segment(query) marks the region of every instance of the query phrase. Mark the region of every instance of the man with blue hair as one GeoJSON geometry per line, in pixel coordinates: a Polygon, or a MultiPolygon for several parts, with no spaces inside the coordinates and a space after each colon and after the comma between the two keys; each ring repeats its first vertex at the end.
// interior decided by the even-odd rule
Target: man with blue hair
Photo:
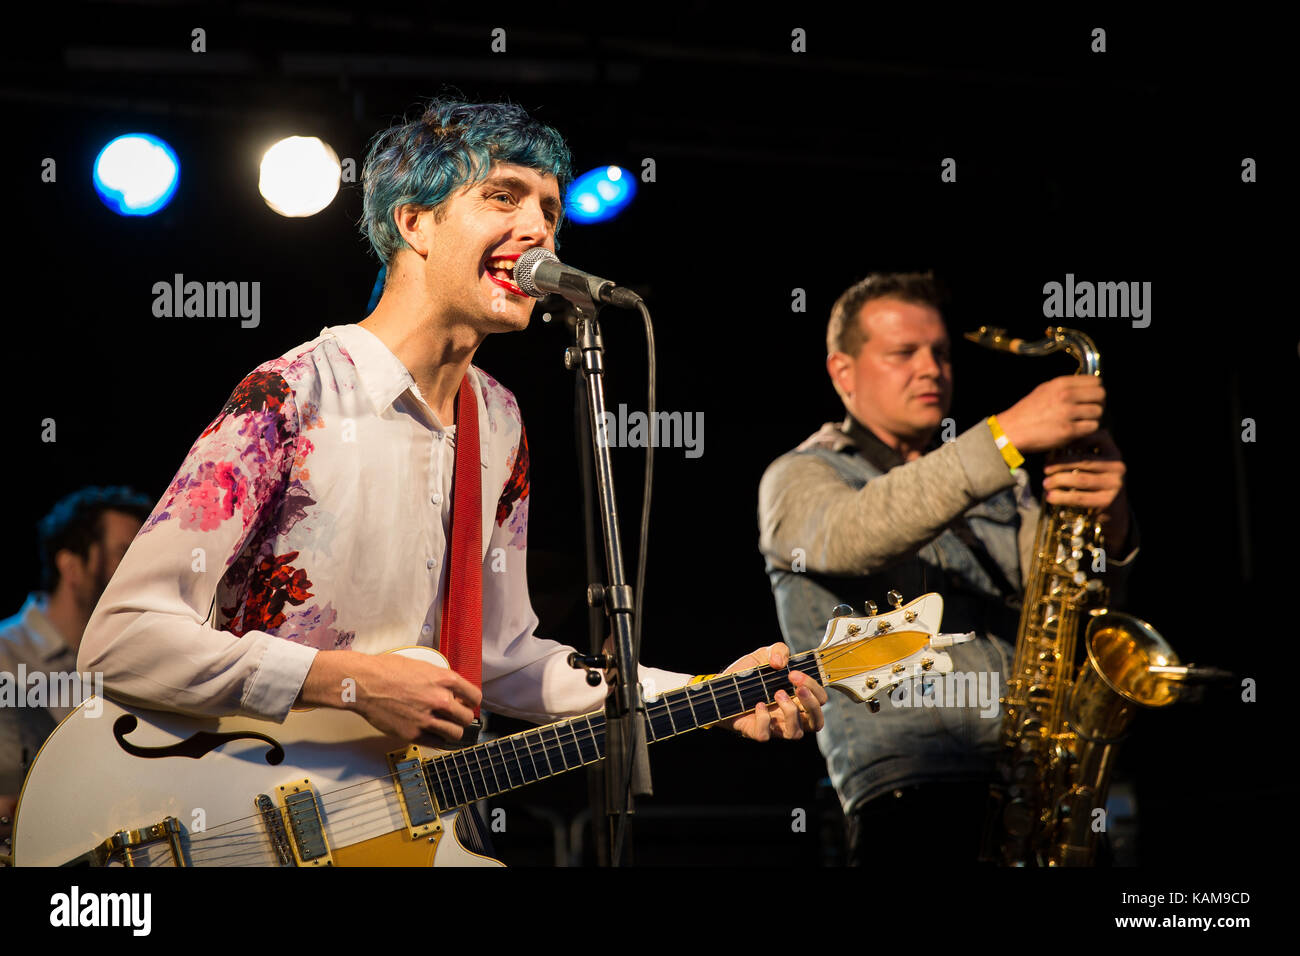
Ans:
{"type": "MultiPolygon", "coordinates": [[[[457,741],[482,707],[536,722],[598,709],[607,690],[567,664],[571,648],[537,637],[525,574],[529,491],[527,442],[515,397],[471,361],[488,334],[526,328],[534,302],[513,283],[512,271],[520,253],[539,245],[552,251],[563,216],[562,194],[571,179],[569,151],[559,134],[511,104],[473,104],[437,99],[417,118],[377,135],[363,167],[364,230],[387,272],[382,298],[361,323],[324,328],[319,336],[256,368],[238,385],[217,417],[202,433],[112,580],[87,628],[80,666],[102,672],[109,691],[128,702],[205,715],[241,714],[279,721],[296,705],[354,709],[378,729],[412,741],[426,731],[457,741]],[[451,660],[452,670],[382,652],[411,644],[438,647],[451,660]]],[[[729,723],[753,739],[796,738],[821,728],[825,690],[803,674],[792,674],[794,692],[729,723]]],[[[785,664],[789,649],[780,643],[743,656],[731,669],[785,664]]],[[[690,682],[690,674],[642,668],[640,682],[661,692],[690,682]]]]}

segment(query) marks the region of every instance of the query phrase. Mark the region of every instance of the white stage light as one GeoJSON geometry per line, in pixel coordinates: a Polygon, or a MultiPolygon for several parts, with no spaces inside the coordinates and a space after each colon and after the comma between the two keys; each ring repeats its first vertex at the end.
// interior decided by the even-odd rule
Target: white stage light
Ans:
{"type": "Polygon", "coordinates": [[[316,214],[328,206],[339,191],[341,167],[337,154],[329,145],[315,137],[292,136],[277,142],[263,156],[260,168],[259,191],[270,208],[285,217],[306,217],[316,214]]]}

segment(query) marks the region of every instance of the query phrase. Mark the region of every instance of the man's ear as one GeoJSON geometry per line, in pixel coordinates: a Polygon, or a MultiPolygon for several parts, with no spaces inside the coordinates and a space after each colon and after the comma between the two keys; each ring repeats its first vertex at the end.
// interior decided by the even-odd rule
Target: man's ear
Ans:
{"type": "Polygon", "coordinates": [[[827,360],[827,370],[834,388],[842,398],[847,398],[853,388],[853,361],[847,353],[837,351],[829,354],[827,360]]]}
{"type": "Polygon", "coordinates": [[[432,211],[415,204],[404,204],[396,207],[393,213],[395,225],[399,233],[409,246],[418,254],[423,257],[428,254],[428,231],[434,220],[432,211]]]}
{"type": "Polygon", "coordinates": [[[59,572],[59,583],[67,582],[74,587],[79,586],[86,576],[88,571],[88,566],[86,561],[69,549],[60,549],[55,555],[54,560],[59,572]]]}

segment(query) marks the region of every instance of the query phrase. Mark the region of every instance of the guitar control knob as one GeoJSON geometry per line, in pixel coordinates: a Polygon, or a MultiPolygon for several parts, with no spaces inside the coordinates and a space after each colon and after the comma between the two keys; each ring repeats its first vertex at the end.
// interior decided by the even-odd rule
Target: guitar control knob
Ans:
{"type": "Polygon", "coordinates": [[[865,602],[865,613],[869,616],[875,616],[878,612],[878,608],[874,601],[868,599],[865,602]]]}
{"type": "Polygon", "coordinates": [[[887,599],[893,608],[897,609],[901,607],[902,603],[902,595],[899,591],[891,589],[886,595],[887,599]]]}
{"type": "Polygon", "coordinates": [[[836,605],[831,614],[831,618],[841,617],[853,614],[853,608],[845,603],[836,605]]]}

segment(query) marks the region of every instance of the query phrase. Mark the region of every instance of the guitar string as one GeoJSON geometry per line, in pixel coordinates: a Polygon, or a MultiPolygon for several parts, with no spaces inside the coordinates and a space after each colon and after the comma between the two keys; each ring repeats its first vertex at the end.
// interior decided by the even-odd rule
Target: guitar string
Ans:
{"type": "MultiPolygon", "coordinates": [[[[561,727],[548,724],[555,739],[548,740],[542,727],[486,742],[481,751],[475,748],[438,755],[429,760],[444,798],[449,794],[455,802],[450,809],[476,801],[460,799],[472,793],[477,799],[480,782],[489,792],[485,796],[522,786],[527,775],[525,760],[533,764],[537,776],[550,776],[594,762],[602,756],[597,733],[604,730],[604,715],[596,713],[564,722],[571,734],[576,732],[575,720],[583,719],[590,725],[583,732],[597,756],[591,760],[583,760],[584,749],[576,738],[573,744],[578,765],[571,767],[564,751],[567,742],[561,735],[561,727]],[[488,770],[500,769],[509,782],[509,766],[514,763],[515,777],[522,782],[494,791],[477,758],[479,753],[487,755],[488,770]],[[468,750],[473,750],[481,769],[476,778],[475,769],[468,759],[468,750]],[[453,754],[464,760],[469,786],[456,763],[453,754]],[[558,771],[546,755],[557,752],[562,770],[558,771]],[[543,775],[537,760],[539,754],[550,773],[543,775]],[[496,742],[499,755],[494,756],[489,746],[496,742]],[[503,741],[510,741],[511,753],[504,750],[503,741]],[[523,754],[518,753],[517,742],[524,742],[523,754]]],[[[257,826],[246,826],[249,822],[262,820],[260,812],[216,825],[190,837],[190,857],[195,862],[214,863],[231,857],[241,844],[264,854],[274,852],[257,826]]],[[[318,799],[321,811],[336,818],[349,808],[348,804],[361,800],[372,801],[378,795],[387,809],[399,799],[394,791],[339,796],[344,793],[386,779],[391,782],[406,769],[321,793],[318,799]]],[[[316,816],[315,806],[297,810],[276,807],[286,827],[297,829],[294,824],[316,816]]],[[[739,702],[743,704],[743,691],[766,687],[756,670],[752,673],[740,672],[732,683],[740,689],[739,702]]],[[[661,701],[665,706],[658,716],[673,709],[674,701],[661,701]]],[[[684,714],[689,705],[684,699],[675,705],[684,714]]]]}
{"type": "MultiPolygon", "coordinates": [[[[564,752],[571,742],[560,736],[561,725],[552,724],[489,741],[463,750],[445,752],[427,760],[424,766],[432,766],[444,797],[448,794],[459,801],[443,810],[450,810],[535,782],[526,780],[524,757],[517,753],[516,741],[522,740],[525,745],[525,755],[541,778],[579,768],[603,759],[595,725],[582,731],[598,756],[590,760],[582,759],[585,751],[578,738],[571,743],[578,763],[570,765],[564,752]],[[513,764],[521,783],[499,788],[500,778],[495,775],[490,783],[479,756],[487,756],[487,771],[501,770],[509,781],[509,768],[513,764]],[[462,794],[468,795],[472,790],[464,786],[464,777],[455,765],[453,754],[465,759],[465,771],[472,786],[473,799],[461,800],[456,792],[458,783],[462,794]],[[551,773],[542,775],[535,758],[539,751],[551,773]],[[557,771],[546,756],[551,753],[559,753],[561,769],[557,771]],[[482,798],[478,796],[479,782],[489,790],[482,798]],[[479,764],[478,770],[467,760],[471,752],[479,764]],[[548,741],[543,734],[549,728],[556,739],[548,741]],[[507,753],[501,744],[510,740],[512,753],[507,753]],[[493,755],[489,745],[496,743],[499,757],[493,755]],[[494,782],[499,789],[491,789],[494,782]],[[538,735],[530,740],[530,734],[538,735]]],[[[256,848],[261,856],[274,851],[266,845],[266,836],[256,827],[247,827],[222,834],[218,831],[251,821],[261,821],[261,812],[219,824],[191,837],[191,858],[210,860],[232,855],[220,852],[232,845],[212,846],[220,841],[237,841],[256,848]]],[[[380,794],[356,794],[342,797],[338,794],[387,779],[390,783],[401,772],[409,773],[410,769],[373,778],[320,794],[319,807],[337,817],[352,802],[380,797],[385,804],[399,802],[395,791],[384,791],[380,794]]],[[[679,688],[651,702],[647,706],[664,705],[658,713],[648,715],[651,719],[668,715],[673,737],[684,731],[676,731],[675,711],[684,717],[689,713],[693,730],[697,727],[693,703],[711,703],[718,707],[714,693],[705,698],[697,690],[697,696],[704,699],[691,702],[688,688],[679,688]],[[670,694],[680,694],[680,700],[663,699],[670,694]]],[[[853,650],[854,646],[836,646],[821,652],[816,651],[793,655],[784,669],[767,668],[770,674],[799,670],[806,664],[814,665],[820,656],[823,667],[853,650]]],[[[727,674],[740,704],[746,691],[767,688],[760,668],[727,674]]],[[[580,720],[598,724],[600,730],[604,730],[605,714],[597,712],[563,721],[571,736],[579,730],[575,723],[580,720]]],[[[286,826],[293,826],[292,821],[287,818],[295,812],[283,807],[277,809],[286,826]]],[[[315,806],[300,810],[297,816],[317,816],[315,806]]]]}
{"type": "MultiPolygon", "coordinates": [[[[535,773],[542,774],[535,758],[539,751],[552,775],[595,762],[602,757],[594,726],[582,731],[596,755],[590,760],[583,759],[586,750],[582,747],[580,738],[575,738],[571,746],[578,764],[571,766],[565,752],[571,743],[561,735],[561,726],[547,725],[555,736],[554,740],[547,740],[542,727],[484,743],[481,750],[474,748],[442,754],[429,760],[444,798],[449,793],[457,802],[452,806],[457,807],[521,786],[526,776],[524,758],[534,765],[535,773]],[[505,788],[500,788],[500,778],[494,775],[490,782],[487,771],[495,771],[499,767],[509,783],[505,788]],[[554,765],[546,756],[554,752],[560,757],[561,771],[554,770],[554,765]],[[513,763],[521,783],[515,784],[510,780],[509,767],[513,763]],[[465,760],[465,775],[455,763],[452,754],[460,756],[465,760]],[[519,755],[516,743],[521,738],[525,744],[525,756],[519,755]],[[478,765],[478,772],[468,758],[472,751],[478,765]],[[490,748],[491,743],[496,743],[499,754],[494,756],[490,748]],[[511,742],[511,753],[505,752],[503,741],[511,742]],[[477,794],[481,785],[489,791],[481,797],[477,794]],[[487,757],[487,769],[483,768],[480,754],[487,757]],[[474,796],[468,800],[460,800],[461,794],[474,796]],[[466,774],[472,787],[465,787],[466,774]]],[[[258,819],[261,814],[251,814],[244,818],[220,824],[204,833],[199,842],[205,844],[227,839],[254,840],[265,851],[264,837],[256,828],[244,829],[225,834],[214,832],[245,821],[258,819]]],[[[337,816],[347,803],[362,799],[373,800],[375,794],[356,794],[350,797],[339,798],[336,794],[365,785],[373,781],[365,781],[321,794],[320,806],[337,816]]],[[[766,687],[760,670],[752,669],[731,675],[734,692],[738,691],[739,703],[743,703],[744,691],[766,687]]],[[[674,709],[684,717],[689,711],[694,724],[695,713],[690,700],[684,693],[678,701],[658,700],[650,704],[663,703],[663,709],[651,718],[668,716],[675,735],[676,720],[670,719],[674,709]]],[[[832,661],[850,648],[829,648],[821,655],[823,665],[832,661]]],[[[593,715],[581,715],[565,722],[571,737],[577,730],[576,721],[582,719],[591,724],[593,715]]],[[[815,662],[816,657],[814,653],[796,655],[792,663],[801,665],[815,662]]],[[[387,803],[396,800],[396,794],[386,791],[381,795],[387,803]]],[[[596,721],[603,730],[604,714],[596,713],[596,721]]],[[[315,815],[315,808],[307,808],[298,815],[315,815]]],[[[206,846],[199,846],[205,857],[212,855],[206,846]]],[[[707,701],[714,702],[714,696],[711,692],[707,701]]],[[[282,810],[281,816],[294,812],[282,810]]],[[[396,775],[391,773],[386,776],[391,779],[396,775]]]]}

